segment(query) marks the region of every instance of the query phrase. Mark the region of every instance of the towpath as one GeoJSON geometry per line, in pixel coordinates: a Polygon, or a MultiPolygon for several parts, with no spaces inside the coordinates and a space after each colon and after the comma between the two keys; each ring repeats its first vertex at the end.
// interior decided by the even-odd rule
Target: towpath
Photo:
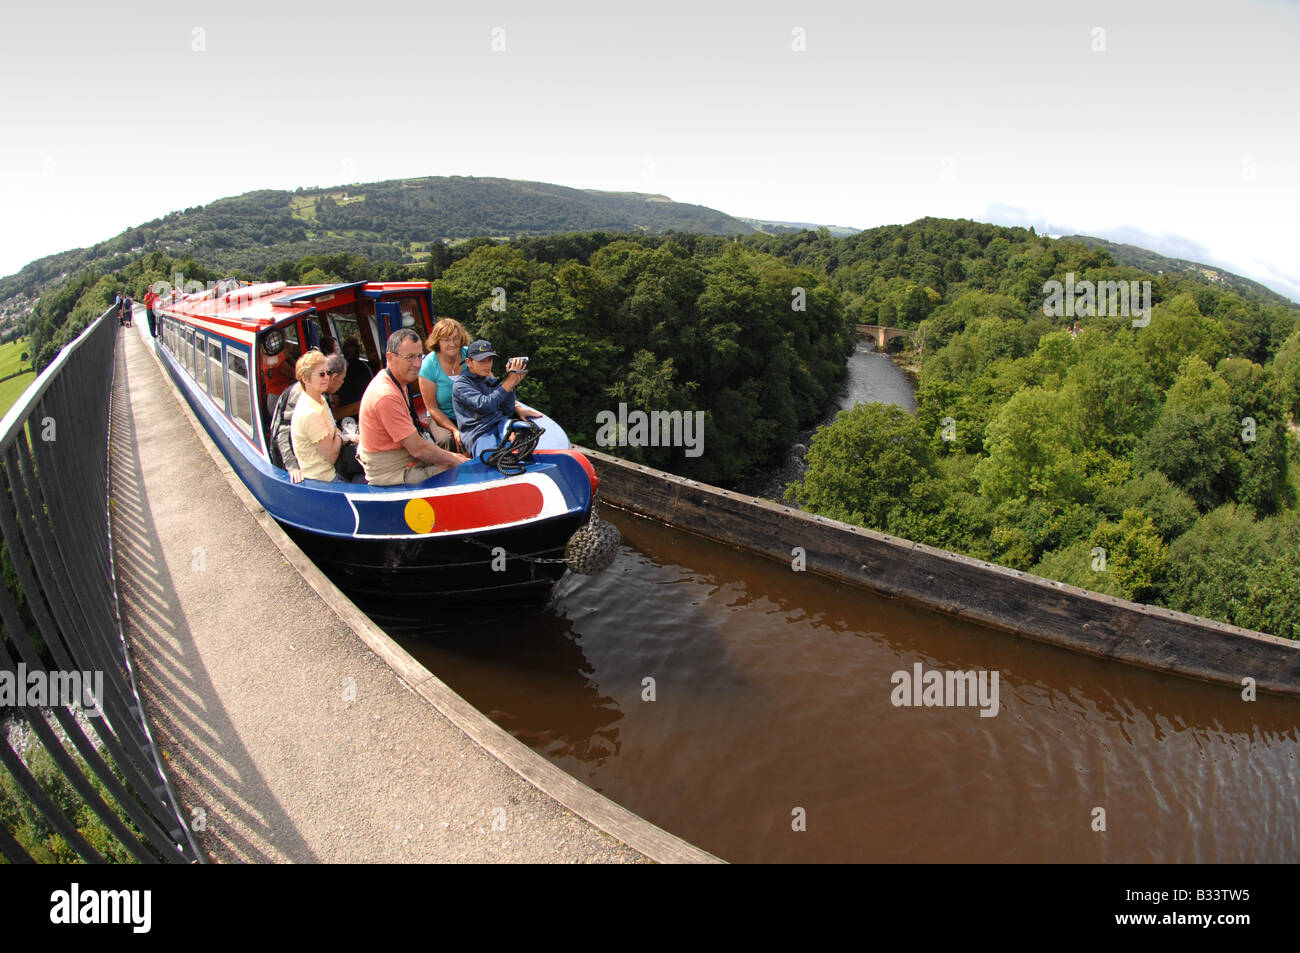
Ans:
{"type": "Polygon", "coordinates": [[[352,626],[308,585],[234,493],[136,328],[119,333],[112,411],[112,520],[124,629],[132,645],[150,716],[182,804],[209,858],[219,862],[643,862],[647,859],[544,794],[469,738],[403,681],[357,637],[352,626]]]}

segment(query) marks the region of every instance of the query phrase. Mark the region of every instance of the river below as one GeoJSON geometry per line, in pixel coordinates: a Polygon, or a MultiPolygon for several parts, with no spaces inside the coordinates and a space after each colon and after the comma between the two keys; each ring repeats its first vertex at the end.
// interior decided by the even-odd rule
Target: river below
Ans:
{"type": "Polygon", "coordinates": [[[846,377],[833,407],[815,426],[798,433],[793,444],[777,464],[747,475],[733,487],[737,492],[782,502],[784,492],[789,483],[802,479],[805,469],[805,457],[816,429],[831,424],[842,410],[848,410],[860,403],[878,402],[897,405],[912,413],[916,406],[911,379],[893,362],[889,355],[876,350],[870,341],[859,341],[855,351],[848,359],[846,377]]]}

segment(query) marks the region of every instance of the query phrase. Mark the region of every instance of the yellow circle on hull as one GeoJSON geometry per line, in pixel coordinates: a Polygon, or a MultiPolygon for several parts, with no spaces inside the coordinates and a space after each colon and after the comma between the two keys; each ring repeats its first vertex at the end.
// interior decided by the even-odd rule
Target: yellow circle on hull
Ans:
{"type": "Polygon", "coordinates": [[[409,500],[405,507],[404,515],[407,525],[416,533],[423,534],[431,532],[435,523],[435,510],[427,500],[417,498],[409,500]]]}

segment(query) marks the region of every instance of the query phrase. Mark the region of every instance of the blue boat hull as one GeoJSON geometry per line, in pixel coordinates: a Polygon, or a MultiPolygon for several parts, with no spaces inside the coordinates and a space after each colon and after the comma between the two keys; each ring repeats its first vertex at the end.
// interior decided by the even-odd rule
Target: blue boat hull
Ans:
{"type": "Polygon", "coordinates": [[[286,472],[270,465],[249,437],[234,428],[204,393],[196,390],[165,347],[157,349],[165,365],[203,425],[249,491],[332,581],[363,607],[426,601],[431,608],[448,603],[542,602],[565,570],[563,563],[532,561],[561,559],[569,537],[588,520],[593,497],[594,471],[574,453],[539,453],[523,475],[509,477],[472,460],[415,487],[374,487],[362,484],[291,483],[286,472]],[[493,516],[495,499],[533,504],[537,513],[493,516]],[[467,525],[466,510],[488,514],[481,525],[467,525]]]}

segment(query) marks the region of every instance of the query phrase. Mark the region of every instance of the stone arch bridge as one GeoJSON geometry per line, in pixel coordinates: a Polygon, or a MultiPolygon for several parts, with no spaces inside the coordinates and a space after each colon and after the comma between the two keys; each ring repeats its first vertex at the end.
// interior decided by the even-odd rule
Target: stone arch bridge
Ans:
{"type": "Polygon", "coordinates": [[[913,338],[916,333],[916,329],[906,329],[866,324],[857,324],[857,330],[861,336],[874,338],[878,350],[884,351],[889,340],[901,337],[913,338]]]}

